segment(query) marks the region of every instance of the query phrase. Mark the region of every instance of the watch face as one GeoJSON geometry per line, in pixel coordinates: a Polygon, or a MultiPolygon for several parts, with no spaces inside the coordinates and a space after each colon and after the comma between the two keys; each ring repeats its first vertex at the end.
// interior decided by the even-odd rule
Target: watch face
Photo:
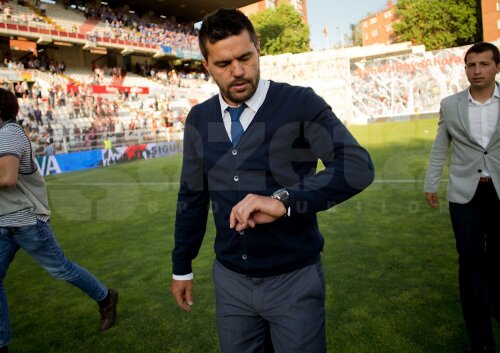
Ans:
{"type": "Polygon", "coordinates": [[[275,191],[274,195],[279,196],[280,198],[288,196],[288,193],[286,189],[280,189],[276,191],[275,191]]]}
{"type": "Polygon", "coordinates": [[[287,206],[288,208],[289,200],[289,194],[287,190],[285,189],[279,189],[273,193],[273,196],[282,201],[286,208],[287,206]]]}

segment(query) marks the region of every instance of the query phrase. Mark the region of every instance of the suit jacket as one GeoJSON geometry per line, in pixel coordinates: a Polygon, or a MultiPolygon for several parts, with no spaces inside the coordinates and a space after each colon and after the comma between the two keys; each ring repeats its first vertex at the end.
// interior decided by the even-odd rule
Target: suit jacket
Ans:
{"type": "Polygon", "coordinates": [[[468,110],[468,89],[445,98],[441,102],[438,130],[430,155],[429,164],[425,179],[424,192],[437,192],[443,168],[447,159],[451,147],[451,154],[449,180],[447,191],[447,199],[451,202],[464,204],[470,201],[474,195],[483,169],[487,168],[492,178],[497,193],[500,199],[500,116],[497,122],[496,128],[487,147],[483,148],[471,135],[468,110]]]}

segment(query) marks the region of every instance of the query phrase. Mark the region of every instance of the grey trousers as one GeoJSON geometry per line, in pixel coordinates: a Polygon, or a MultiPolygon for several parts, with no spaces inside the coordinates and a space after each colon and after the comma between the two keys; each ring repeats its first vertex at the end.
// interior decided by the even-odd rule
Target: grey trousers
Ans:
{"type": "Polygon", "coordinates": [[[216,315],[221,351],[223,353],[267,353],[265,348],[265,325],[269,325],[273,345],[275,353],[326,353],[325,316],[325,286],[321,260],[317,263],[295,271],[281,275],[262,278],[253,278],[231,271],[215,260],[213,267],[213,277],[216,293],[216,315]]]}

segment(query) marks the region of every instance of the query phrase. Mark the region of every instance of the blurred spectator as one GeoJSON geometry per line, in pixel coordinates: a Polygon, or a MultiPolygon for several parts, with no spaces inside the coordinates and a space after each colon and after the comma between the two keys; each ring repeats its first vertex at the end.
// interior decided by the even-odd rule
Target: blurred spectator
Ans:
{"type": "Polygon", "coordinates": [[[33,114],[38,125],[42,126],[43,125],[42,114],[42,113],[38,105],[38,103],[33,111],[33,114]]]}
{"type": "Polygon", "coordinates": [[[49,156],[55,155],[56,153],[56,152],[51,143],[47,142],[45,142],[44,153],[44,155],[49,156]]]}

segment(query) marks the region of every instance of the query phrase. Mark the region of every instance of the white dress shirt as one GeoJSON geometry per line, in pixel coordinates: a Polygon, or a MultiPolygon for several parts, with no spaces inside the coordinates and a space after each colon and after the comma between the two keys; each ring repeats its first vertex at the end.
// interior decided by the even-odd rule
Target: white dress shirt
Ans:
{"type": "MultiPolygon", "coordinates": [[[[486,149],[496,128],[500,111],[500,97],[498,87],[496,84],[494,91],[491,97],[486,102],[482,103],[475,100],[471,95],[469,90],[469,101],[468,106],[469,124],[471,135],[482,147],[486,149]]],[[[482,176],[489,177],[490,175],[486,168],[482,171],[482,176]]]]}

